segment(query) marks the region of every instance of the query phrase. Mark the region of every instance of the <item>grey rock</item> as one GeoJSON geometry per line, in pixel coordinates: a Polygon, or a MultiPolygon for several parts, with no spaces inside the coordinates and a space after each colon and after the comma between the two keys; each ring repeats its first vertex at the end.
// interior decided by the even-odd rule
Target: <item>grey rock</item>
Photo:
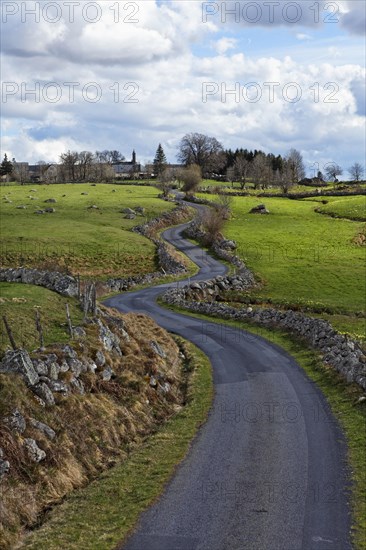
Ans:
{"type": "Polygon", "coordinates": [[[36,213],[34,214],[40,215],[45,214],[45,211],[43,210],[38,210],[34,212],[36,213]]]}
{"type": "Polygon", "coordinates": [[[35,440],[31,438],[26,438],[23,443],[28,453],[30,459],[34,462],[38,463],[40,462],[46,458],[46,452],[39,448],[35,440]]]}
{"type": "Polygon", "coordinates": [[[167,356],[166,352],[164,351],[160,345],[156,341],[152,341],[150,344],[152,349],[153,349],[156,354],[165,359],[167,356]]]}
{"type": "Polygon", "coordinates": [[[130,208],[126,208],[122,210],[122,213],[126,214],[135,215],[136,215],[136,211],[130,208]]]}
{"type": "Polygon", "coordinates": [[[76,391],[82,395],[86,394],[85,393],[85,390],[84,385],[82,381],[74,377],[74,378],[71,379],[70,383],[76,391]]]}
{"type": "Polygon", "coordinates": [[[20,433],[20,434],[24,432],[26,428],[26,422],[23,416],[18,409],[14,409],[14,410],[9,417],[4,417],[4,422],[12,431],[20,433]]]}
{"type": "Polygon", "coordinates": [[[43,202],[48,203],[57,203],[57,200],[53,198],[49,198],[51,199],[47,199],[43,202]]]}
{"type": "Polygon", "coordinates": [[[54,430],[47,425],[41,422],[36,420],[33,418],[30,419],[30,424],[36,429],[42,432],[47,437],[51,440],[53,440],[56,436],[56,434],[54,430]]]}
{"type": "Polygon", "coordinates": [[[70,393],[69,392],[69,388],[66,383],[65,383],[61,381],[56,381],[49,379],[44,383],[46,383],[51,392],[66,394],[70,393]]]}
{"type": "Polygon", "coordinates": [[[15,207],[18,209],[24,209],[28,208],[24,205],[20,205],[15,207]]]}
{"type": "Polygon", "coordinates": [[[115,334],[105,325],[98,318],[97,323],[99,327],[99,336],[102,343],[104,347],[107,351],[115,351],[118,355],[123,356],[120,347],[120,341],[119,337],[115,334]]]}
{"type": "Polygon", "coordinates": [[[60,371],[61,373],[65,373],[69,371],[70,369],[70,368],[67,362],[64,360],[60,366],[60,371]]]}
{"type": "Polygon", "coordinates": [[[48,373],[48,368],[47,364],[43,361],[38,359],[33,359],[32,362],[35,369],[38,375],[43,376],[47,375],[48,373]]]}
{"type": "Polygon", "coordinates": [[[68,344],[64,346],[63,350],[62,350],[64,354],[66,359],[70,358],[75,359],[77,359],[77,354],[75,350],[69,345],[68,344]]]}
{"type": "Polygon", "coordinates": [[[29,355],[27,351],[23,350],[17,350],[15,351],[7,351],[0,365],[0,373],[16,373],[21,375],[25,381],[28,386],[32,386],[38,383],[39,377],[33,365],[29,355]]]}
{"type": "Polygon", "coordinates": [[[53,406],[55,403],[54,397],[51,391],[47,385],[43,382],[41,382],[31,388],[34,393],[43,400],[45,404],[49,406],[53,406]]]}
{"type": "Polygon", "coordinates": [[[84,328],[80,327],[74,327],[73,332],[74,337],[77,338],[85,338],[86,336],[86,332],[84,328]]]}
{"type": "Polygon", "coordinates": [[[47,213],[54,213],[57,211],[53,208],[46,208],[45,211],[47,213]]]}
{"type": "Polygon", "coordinates": [[[0,464],[0,481],[9,473],[10,469],[10,465],[9,461],[5,460],[3,460],[2,455],[2,451],[1,449],[0,464]]]}
{"type": "Polygon", "coordinates": [[[250,210],[250,213],[269,214],[269,212],[264,204],[261,204],[255,207],[250,210]]]}
{"type": "Polygon", "coordinates": [[[90,361],[88,364],[88,371],[94,374],[98,368],[95,362],[94,361],[90,361]]]}
{"type": "Polygon", "coordinates": [[[58,380],[58,379],[60,372],[60,367],[56,362],[52,363],[48,366],[48,375],[51,380],[58,380]]]}
{"type": "Polygon", "coordinates": [[[103,381],[110,381],[113,376],[114,376],[114,371],[110,368],[112,367],[107,366],[102,373],[103,381]]]}
{"type": "Polygon", "coordinates": [[[106,359],[104,354],[99,349],[96,353],[95,360],[97,367],[102,367],[105,365],[106,359]]]}
{"type": "Polygon", "coordinates": [[[81,373],[85,371],[86,369],[84,365],[80,360],[72,358],[67,358],[66,361],[75,377],[79,377],[81,373]]]}
{"type": "Polygon", "coordinates": [[[136,215],[134,214],[127,214],[126,216],[125,214],[125,219],[132,220],[136,218],[136,215]]]}

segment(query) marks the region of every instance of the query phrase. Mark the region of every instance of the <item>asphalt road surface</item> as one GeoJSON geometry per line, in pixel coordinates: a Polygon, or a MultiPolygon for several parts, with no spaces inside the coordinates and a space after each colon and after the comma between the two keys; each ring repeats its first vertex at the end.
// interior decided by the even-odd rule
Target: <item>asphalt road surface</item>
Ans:
{"type": "MultiPolygon", "coordinates": [[[[119,549],[129,550],[351,550],[350,531],[349,482],[344,438],[322,395],[291,356],[274,344],[241,330],[200,320],[164,309],[156,304],[156,298],[173,283],[120,295],[109,299],[104,303],[123,312],[142,312],[151,316],[164,328],[189,340],[206,353],[212,363],[215,388],[214,402],[207,422],[199,431],[187,455],[158,501],[142,514],[135,531],[119,549]]],[[[186,253],[201,269],[191,280],[202,280],[224,274],[225,266],[182,237],[183,225],[166,231],[164,238],[186,253]]]]}

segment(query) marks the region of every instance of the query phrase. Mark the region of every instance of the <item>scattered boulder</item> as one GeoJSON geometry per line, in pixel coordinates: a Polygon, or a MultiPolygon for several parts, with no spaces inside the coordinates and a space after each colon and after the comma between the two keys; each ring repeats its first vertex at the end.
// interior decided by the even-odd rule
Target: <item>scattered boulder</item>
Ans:
{"type": "Polygon", "coordinates": [[[138,206],[135,208],[135,212],[141,215],[144,215],[145,213],[145,208],[140,206],[138,206]]]}
{"type": "Polygon", "coordinates": [[[91,209],[96,209],[94,210],[98,209],[99,211],[99,207],[96,205],[92,205],[86,208],[90,210],[91,209]]]}
{"type": "Polygon", "coordinates": [[[265,214],[269,214],[269,212],[264,204],[261,204],[255,207],[250,210],[250,213],[265,214]]]}
{"type": "Polygon", "coordinates": [[[47,213],[54,213],[57,211],[53,208],[46,208],[45,211],[47,213]]]}
{"type": "Polygon", "coordinates": [[[34,212],[35,214],[40,215],[45,214],[45,211],[43,210],[38,210],[34,212]]]}
{"type": "Polygon", "coordinates": [[[57,200],[53,198],[49,198],[51,199],[47,199],[43,202],[48,203],[57,203],[57,200]]]}
{"type": "Polygon", "coordinates": [[[136,211],[130,208],[126,208],[121,211],[121,212],[125,214],[136,215],[136,211]]]}
{"type": "Polygon", "coordinates": [[[15,207],[18,209],[24,209],[28,208],[24,205],[20,205],[15,207]]]}
{"type": "Polygon", "coordinates": [[[136,218],[136,215],[134,214],[128,214],[126,215],[125,215],[124,219],[132,220],[136,218]]]}
{"type": "Polygon", "coordinates": [[[82,192],[81,195],[86,196],[89,194],[85,192],[82,192]]]}
{"type": "Polygon", "coordinates": [[[45,459],[46,457],[46,452],[39,448],[35,440],[31,438],[26,438],[24,441],[24,446],[26,449],[28,453],[30,459],[34,462],[38,463],[45,459]]]}

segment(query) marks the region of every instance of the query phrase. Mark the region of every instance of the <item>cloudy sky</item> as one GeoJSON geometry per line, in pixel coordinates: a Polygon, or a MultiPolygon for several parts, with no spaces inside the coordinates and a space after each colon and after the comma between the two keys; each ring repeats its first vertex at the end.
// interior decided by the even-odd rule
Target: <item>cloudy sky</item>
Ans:
{"type": "Polygon", "coordinates": [[[152,159],[160,141],[171,163],[176,161],[177,145],[186,132],[200,132],[217,138],[227,148],[243,147],[284,154],[293,146],[302,151],[309,173],[334,160],[347,169],[355,160],[364,164],[365,138],[365,0],[313,1],[284,1],[199,2],[195,0],[89,1],[30,2],[2,0],[2,132],[1,153],[21,161],[57,161],[60,154],[68,150],[88,150],[119,149],[128,159],[134,147],[141,162],[152,159]]]}

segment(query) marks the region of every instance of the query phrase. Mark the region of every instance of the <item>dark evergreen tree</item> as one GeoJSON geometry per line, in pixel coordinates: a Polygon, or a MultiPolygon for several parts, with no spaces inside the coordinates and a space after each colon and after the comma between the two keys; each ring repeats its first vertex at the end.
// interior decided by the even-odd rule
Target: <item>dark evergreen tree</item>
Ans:
{"type": "Polygon", "coordinates": [[[11,174],[13,170],[13,166],[12,163],[8,160],[7,155],[5,152],[4,158],[0,165],[0,176],[11,174]]]}
{"type": "Polygon", "coordinates": [[[155,174],[159,176],[163,173],[167,166],[167,161],[163,148],[161,144],[159,144],[154,160],[153,165],[154,163],[154,170],[155,174]]]}

